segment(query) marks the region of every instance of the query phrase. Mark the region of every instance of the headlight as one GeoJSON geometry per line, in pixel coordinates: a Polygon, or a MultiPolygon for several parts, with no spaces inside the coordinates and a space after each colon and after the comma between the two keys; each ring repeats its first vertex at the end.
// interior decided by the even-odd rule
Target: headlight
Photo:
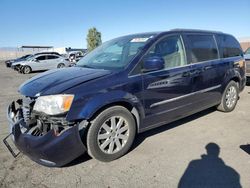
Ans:
{"type": "Polygon", "coordinates": [[[66,95],[54,95],[44,96],[38,97],[35,103],[33,110],[40,112],[43,112],[49,115],[55,115],[63,113],[69,111],[70,108],[74,97],[74,95],[70,95],[64,94],[66,95]]]}

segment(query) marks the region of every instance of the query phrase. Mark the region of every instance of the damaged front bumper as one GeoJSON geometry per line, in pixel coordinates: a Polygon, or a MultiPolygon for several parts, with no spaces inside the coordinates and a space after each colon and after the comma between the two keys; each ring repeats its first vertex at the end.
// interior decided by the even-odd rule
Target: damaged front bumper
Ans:
{"type": "Polygon", "coordinates": [[[19,110],[15,108],[15,102],[12,102],[7,111],[7,117],[9,122],[10,130],[12,135],[12,139],[16,147],[23,153],[29,157],[29,158],[38,163],[47,166],[62,166],[70,162],[85,152],[86,148],[83,143],[80,136],[79,130],[86,131],[82,123],[76,125],[66,130],[59,135],[55,134],[54,130],[48,131],[45,135],[41,136],[34,136],[28,133],[28,130],[23,119],[17,115],[19,110]]]}

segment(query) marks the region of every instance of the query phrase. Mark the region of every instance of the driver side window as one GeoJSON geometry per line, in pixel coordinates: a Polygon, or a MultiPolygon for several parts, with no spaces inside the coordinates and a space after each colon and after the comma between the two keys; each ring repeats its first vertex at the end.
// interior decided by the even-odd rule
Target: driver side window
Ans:
{"type": "Polygon", "coordinates": [[[164,69],[166,69],[180,66],[187,65],[186,60],[184,52],[184,49],[181,38],[178,34],[177,36],[169,36],[162,39],[152,46],[152,47],[146,56],[149,57],[158,56],[156,57],[161,57],[164,61],[164,69]]]}

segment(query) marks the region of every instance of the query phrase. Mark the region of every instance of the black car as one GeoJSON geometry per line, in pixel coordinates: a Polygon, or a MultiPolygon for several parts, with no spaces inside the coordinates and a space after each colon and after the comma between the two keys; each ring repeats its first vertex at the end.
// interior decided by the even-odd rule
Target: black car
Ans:
{"type": "Polygon", "coordinates": [[[92,157],[101,161],[113,161],[128,152],[137,134],[162,125],[167,126],[168,123],[214,106],[220,111],[227,112],[233,111],[239,98],[239,93],[244,89],[246,81],[245,72],[246,67],[241,47],[237,40],[231,35],[220,32],[193,30],[170,30],[172,31],[135,34],[117,38],[106,42],[85,56],[73,67],[48,71],[36,76],[22,84],[19,89],[21,95],[20,99],[11,103],[8,109],[8,119],[10,123],[11,134],[15,144],[19,150],[38,163],[49,166],[62,166],[86,152],[92,157]]]}

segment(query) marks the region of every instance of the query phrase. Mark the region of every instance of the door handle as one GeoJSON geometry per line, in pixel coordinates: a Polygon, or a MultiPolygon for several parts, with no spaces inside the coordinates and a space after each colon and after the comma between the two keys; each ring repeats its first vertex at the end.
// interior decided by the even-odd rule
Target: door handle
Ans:
{"type": "Polygon", "coordinates": [[[188,71],[189,72],[183,72],[182,76],[185,77],[190,77],[191,75],[192,74],[188,71]]]}
{"type": "Polygon", "coordinates": [[[205,66],[203,69],[203,71],[205,71],[213,68],[211,65],[209,66],[205,66]]]}

